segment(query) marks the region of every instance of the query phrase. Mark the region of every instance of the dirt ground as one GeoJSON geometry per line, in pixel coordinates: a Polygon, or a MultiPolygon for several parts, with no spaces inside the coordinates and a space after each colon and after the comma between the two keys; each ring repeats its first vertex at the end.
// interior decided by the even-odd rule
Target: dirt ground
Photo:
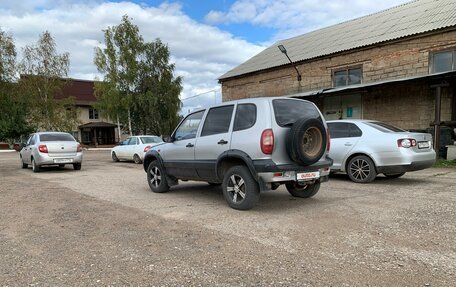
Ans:
{"type": "Polygon", "coordinates": [[[221,188],[195,182],[183,183],[164,195],[150,192],[142,166],[129,162],[114,163],[110,159],[108,151],[86,151],[82,171],[74,171],[70,165],[63,169],[49,168],[38,174],[19,167],[19,153],[0,153],[0,286],[456,286],[456,169],[431,169],[407,174],[400,179],[387,179],[380,176],[372,184],[364,185],[351,183],[345,175],[336,175],[321,187],[320,192],[312,199],[294,199],[283,188],[263,193],[257,206],[251,211],[237,211],[229,208],[224,201],[221,188]]]}

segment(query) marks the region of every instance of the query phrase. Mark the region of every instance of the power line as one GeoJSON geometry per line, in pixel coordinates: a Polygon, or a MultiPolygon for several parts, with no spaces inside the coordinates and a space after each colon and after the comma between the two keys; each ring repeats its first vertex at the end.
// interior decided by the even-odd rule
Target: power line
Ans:
{"type": "Polygon", "coordinates": [[[221,89],[216,89],[212,90],[202,93],[192,96],[182,99],[180,100],[183,101],[194,98],[210,93],[214,92],[214,93],[220,90],[221,89]]]}

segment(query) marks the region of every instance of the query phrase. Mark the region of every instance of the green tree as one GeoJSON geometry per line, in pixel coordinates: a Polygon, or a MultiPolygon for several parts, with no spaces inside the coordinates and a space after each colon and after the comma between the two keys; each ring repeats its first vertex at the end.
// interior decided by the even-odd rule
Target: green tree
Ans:
{"type": "Polygon", "coordinates": [[[14,139],[17,139],[24,135],[26,135],[33,131],[33,126],[32,128],[26,119],[27,113],[27,106],[23,100],[20,93],[17,93],[17,83],[14,83],[16,70],[16,50],[12,36],[0,30],[0,141],[6,141],[12,143],[14,139]]]}
{"type": "Polygon", "coordinates": [[[175,65],[169,64],[169,51],[167,46],[162,44],[160,40],[148,43],[144,41],[137,26],[132,23],[130,18],[125,15],[119,25],[104,30],[105,48],[96,48],[94,61],[99,71],[104,74],[103,82],[96,85],[98,102],[97,107],[102,113],[127,125],[130,133],[153,133],[158,134],[169,133],[178,120],[177,114],[180,104],[179,95],[182,89],[180,77],[175,78],[173,74],[175,65]]]}
{"type": "Polygon", "coordinates": [[[67,83],[66,79],[69,69],[69,53],[58,54],[56,48],[56,43],[49,32],[45,31],[40,37],[36,45],[29,45],[24,48],[23,53],[23,59],[20,64],[19,68],[21,75],[20,83],[21,91],[27,98],[28,104],[30,107],[29,120],[41,129],[60,131],[72,131],[78,122],[74,99],[72,97],[65,99],[55,99],[56,95],[60,94],[67,83]]]}

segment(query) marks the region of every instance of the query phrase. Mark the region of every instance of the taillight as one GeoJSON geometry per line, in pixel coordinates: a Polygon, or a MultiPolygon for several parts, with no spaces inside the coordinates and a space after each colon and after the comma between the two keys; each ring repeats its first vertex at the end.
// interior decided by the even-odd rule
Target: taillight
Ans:
{"type": "Polygon", "coordinates": [[[262,132],[262,133],[260,141],[261,149],[264,154],[272,154],[274,146],[274,135],[272,129],[267,129],[262,132]]]}
{"type": "Polygon", "coordinates": [[[326,129],[327,140],[327,144],[326,151],[329,152],[330,150],[330,146],[331,146],[330,142],[331,142],[329,131],[330,130],[326,129]]]}
{"type": "Polygon", "coordinates": [[[397,143],[398,147],[408,148],[416,146],[416,140],[414,139],[404,138],[406,139],[401,139],[397,140],[397,143]]]}
{"type": "Polygon", "coordinates": [[[83,150],[81,144],[78,144],[77,148],[77,152],[82,152],[83,150]]]}
{"type": "Polygon", "coordinates": [[[144,149],[144,151],[145,153],[153,147],[151,146],[146,146],[144,149]]]}
{"type": "Polygon", "coordinates": [[[38,148],[39,152],[44,153],[48,153],[48,150],[46,145],[39,145],[38,148]]]}

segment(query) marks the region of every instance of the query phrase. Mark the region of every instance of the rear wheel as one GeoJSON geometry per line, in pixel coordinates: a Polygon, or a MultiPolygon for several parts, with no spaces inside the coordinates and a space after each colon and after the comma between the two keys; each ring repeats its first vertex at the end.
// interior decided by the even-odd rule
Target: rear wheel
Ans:
{"type": "Polygon", "coordinates": [[[40,166],[36,164],[35,160],[36,159],[32,158],[32,171],[35,172],[40,172],[41,170],[40,166]]]}
{"type": "Polygon", "coordinates": [[[383,174],[388,178],[395,179],[393,178],[398,178],[404,175],[406,173],[404,172],[400,173],[392,174],[385,174],[387,173],[383,174]]]}
{"type": "Polygon", "coordinates": [[[138,154],[134,154],[133,159],[136,164],[141,164],[142,162],[142,161],[139,156],[138,154]]]}
{"type": "Polygon", "coordinates": [[[326,149],[327,137],[325,128],[323,124],[320,120],[313,118],[302,118],[294,123],[287,138],[287,152],[291,159],[296,162],[303,165],[310,165],[318,161],[323,155],[326,149]]]}
{"type": "Polygon", "coordinates": [[[223,185],[222,183],[223,193],[224,197],[230,207],[240,210],[247,210],[253,208],[258,201],[260,196],[259,185],[255,180],[247,167],[239,165],[240,166],[235,166],[229,169],[224,176],[223,185]]]}
{"type": "Polygon", "coordinates": [[[116,162],[119,162],[119,160],[115,152],[112,152],[112,160],[116,162]]]}
{"type": "Polygon", "coordinates": [[[349,177],[353,182],[360,183],[367,183],[372,182],[376,178],[377,174],[373,161],[369,157],[362,155],[358,155],[360,156],[356,156],[349,161],[347,168],[347,172],[349,177]]]}
{"type": "Polygon", "coordinates": [[[313,196],[319,191],[320,187],[320,182],[316,182],[311,184],[301,184],[297,182],[291,182],[286,184],[286,187],[288,191],[292,196],[302,198],[309,198],[313,196]]]}
{"type": "Polygon", "coordinates": [[[161,193],[168,192],[169,190],[169,186],[167,182],[166,175],[166,174],[163,168],[157,160],[153,160],[149,165],[147,172],[147,178],[149,186],[152,191],[156,193],[161,193]]]}
{"type": "Polygon", "coordinates": [[[74,163],[73,166],[74,170],[81,170],[82,164],[80,163],[74,163]]]}

